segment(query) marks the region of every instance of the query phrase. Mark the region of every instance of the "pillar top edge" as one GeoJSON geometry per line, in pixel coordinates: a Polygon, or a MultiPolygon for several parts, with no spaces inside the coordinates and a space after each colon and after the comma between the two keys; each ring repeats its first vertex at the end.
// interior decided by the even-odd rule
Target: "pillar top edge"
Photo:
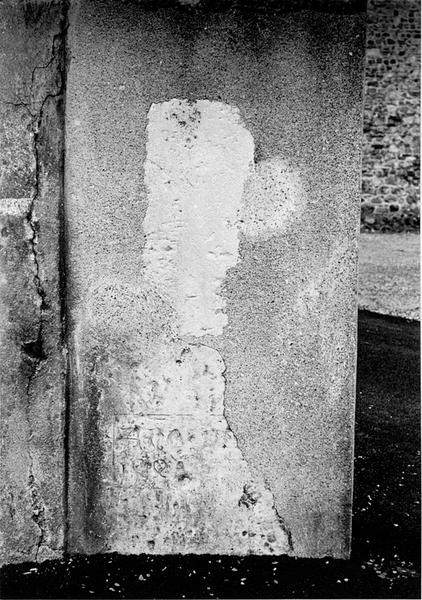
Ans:
{"type": "MultiPolygon", "coordinates": [[[[120,0],[121,3],[134,6],[138,5],[142,9],[152,10],[161,8],[180,8],[188,11],[195,10],[209,12],[219,12],[232,11],[261,13],[265,11],[279,13],[303,10],[315,10],[319,12],[349,14],[366,11],[367,0],[120,0]]],[[[105,0],[92,0],[94,3],[103,4],[105,0]]]]}

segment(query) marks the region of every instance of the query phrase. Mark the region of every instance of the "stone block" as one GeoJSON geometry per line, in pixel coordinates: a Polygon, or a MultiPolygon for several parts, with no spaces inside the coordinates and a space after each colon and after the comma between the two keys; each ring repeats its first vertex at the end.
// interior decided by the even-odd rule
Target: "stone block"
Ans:
{"type": "Polygon", "coordinates": [[[127,2],[85,0],[71,7],[69,44],[72,58],[68,74],[66,113],[66,194],[69,248],[69,346],[71,361],[69,500],[69,550],[76,552],[259,554],[348,557],[350,551],[356,334],[356,272],[359,206],[364,16],[358,3],[293,3],[127,2]]]}

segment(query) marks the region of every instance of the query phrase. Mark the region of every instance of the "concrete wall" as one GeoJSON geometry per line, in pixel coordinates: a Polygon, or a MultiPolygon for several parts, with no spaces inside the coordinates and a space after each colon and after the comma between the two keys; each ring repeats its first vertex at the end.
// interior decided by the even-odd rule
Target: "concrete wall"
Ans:
{"type": "Polygon", "coordinates": [[[354,2],[311,3],[279,3],[137,2],[86,0],[71,6],[69,36],[71,60],[68,76],[66,119],[66,214],[69,232],[69,288],[71,375],[69,514],[69,550],[82,552],[280,554],[347,557],[350,550],[354,397],[357,237],[359,210],[363,51],[363,18],[354,2]]]}
{"type": "Polygon", "coordinates": [[[63,511],[64,495],[63,356],[61,342],[61,316],[59,258],[63,163],[63,15],[61,2],[20,2],[7,0],[0,5],[0,87],[1,91],[0,114],[0,244],[1,252],[0,277],[1,442],[1,543],[0,562],[39,560],[61,556],[63,548],[64,515],[63,511]]]}
{"type": "Polygon", "coordinates": [[[420,2],[416,0],[369,0],[368,5],[367,49],[365,87],[362,207],[362,230],[398,231],[419,229],[420,129],[420,2]]]}

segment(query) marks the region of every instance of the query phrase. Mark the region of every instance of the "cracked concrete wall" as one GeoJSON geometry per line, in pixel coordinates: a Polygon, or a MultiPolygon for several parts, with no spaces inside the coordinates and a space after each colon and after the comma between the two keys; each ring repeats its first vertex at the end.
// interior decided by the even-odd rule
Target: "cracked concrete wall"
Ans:
{"type": "Polygon", "coordinates": [[[40,560],[62,556],[64,531],[63,492],[64,480],[63,367],[59,260],[60,216],[63,181],[63,25],[63,2],[20,2],[9,0],[0,4],[0,88],[1,158],[0,173],[1,269],[0,292],[1,344],[1,481],[1,562],[40,560]]]}
{"type": "Polygon", "coordinates": [[[132,2],[83,0],[71,7],[69,41],[72,59],[69,71],[66,118],[66,193],[69,234],[69,294],[72,377],[69,500],[69,550],[85,552],[195,552],[347,557],[350,550],[356,332],[356,273],[359,208],[364,18],[360,2],[132,2]]]}

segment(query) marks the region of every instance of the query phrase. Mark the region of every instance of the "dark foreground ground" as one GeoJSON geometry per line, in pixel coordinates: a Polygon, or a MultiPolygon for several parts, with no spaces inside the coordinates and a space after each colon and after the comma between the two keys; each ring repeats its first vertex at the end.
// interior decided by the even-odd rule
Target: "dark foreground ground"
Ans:
{"type": "Polygon", "coordinates": [[[125,557],[114,555],[87,557],[75,556],[62,561],[51,561],[41,564],[9,565],[1,570],[1,598],[358,598],[420,598],[420,469],[419,324],[394,317],[384,317],[362,311],[359,316],[359,342],[355,457],[356,455],[353,548],[351,561],[325,560],[310,560],[264,557],[125,557]]]}

